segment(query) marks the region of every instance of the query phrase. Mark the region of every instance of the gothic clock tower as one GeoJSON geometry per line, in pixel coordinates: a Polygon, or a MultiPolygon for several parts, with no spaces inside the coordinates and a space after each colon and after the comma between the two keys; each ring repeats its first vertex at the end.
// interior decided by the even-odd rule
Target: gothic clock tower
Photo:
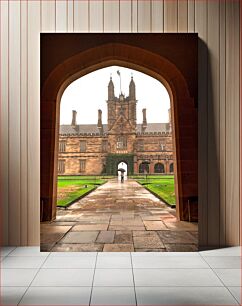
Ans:
{"type": "Polygon", "coordinates": [[[122,154],[134,152],[134,144],[136,136],[136,105],[137,101],[136,99],[135,84],[132,76],[129,86],[129,96],[125,97],[125,95],[121,92],[118,98],[114,93],[114,85],[111,77],[108,86],[108,98],[107,102],[108,112],[108,139],[110,147],[110,153],[122,154]]]}

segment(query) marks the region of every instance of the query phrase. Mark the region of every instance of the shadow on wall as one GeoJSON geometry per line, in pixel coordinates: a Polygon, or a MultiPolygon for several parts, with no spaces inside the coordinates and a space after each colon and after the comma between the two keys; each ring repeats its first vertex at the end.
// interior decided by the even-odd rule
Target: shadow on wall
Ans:
{"type": "Polygon", "coordinates": [[[199,220],[199,237],[200,245],[204,246],[208,245],[216,247],[224,245],[220,240],[220,232],[225,230],[224,225],[226,224],[220,223],[220,205],[219,188],[220,184],[219,161],[220,150],[218,140],[220,138],[215,136],[219,132],[219,128],[215,124],[215,122],[219,123],[219,115],[218,103],[214,100],[219,99],[218,92],[218,84],[213,84],[212,70],[211,63],[215,62],[211,60],[212,55],[209,51],[208,46],[199,38],[198,43],[198,115],[198,175],[199,220]]]}

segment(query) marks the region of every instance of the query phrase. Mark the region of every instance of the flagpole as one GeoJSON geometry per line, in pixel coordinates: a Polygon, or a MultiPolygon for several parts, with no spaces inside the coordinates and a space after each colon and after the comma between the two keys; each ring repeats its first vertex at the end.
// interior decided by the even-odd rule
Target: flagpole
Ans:
{"type": "Polygon", "coordinates": [[[121,87],[121,73],[120,76],[120,94],[122,94],[121,87]]]}
{"type": "Polygon", "coordinates": [[[117,73],[120,79],[120,95],[122,93],[121,88],[121,75],[119,70],[118,69],[117,73]]]}

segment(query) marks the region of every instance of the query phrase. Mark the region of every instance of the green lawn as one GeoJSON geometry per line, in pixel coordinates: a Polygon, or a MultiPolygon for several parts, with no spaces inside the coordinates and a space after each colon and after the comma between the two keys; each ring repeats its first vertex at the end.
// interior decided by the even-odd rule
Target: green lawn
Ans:
{"type": "MultiPolygon", "coordinates": [[[[106,182],[107,179],[113,177],[103,176],[58,176],[58,187],[57,206],[63,207],[67,206],[75,200],[82,196],[83,196],[96,188],[96,186],[100,185],[106,182]]],[[[169,204],[174,206],[175,201],[174,176],[158,175],[147,175],[147,179],[145,175],[142,175],[129,177],[135,179],[149,190],[156,194],[169,204]]]]}
{"type": "Polygon", "coordinates": [[[175,195],[174,176],[169,175],[169,176],[166,175],[162,176],[152,175],[148,175],[147,178],[144,176],[137,178],[136,179],[136,180],[147,188],[147,189],[156,194],[160,197],[166,202],[171,205],[175,205],[176,200],[175,195]]]}
{"type": "Polygon", "coordinates": [[[64,207],[68,206],[71,203],[75,200],[82,196],[83,196],[96,188],[96,186],[100,185],[106,182],[106,180],[100,177],[92,176],[59,176],[58,179],[57,205],[57,206],[64,207]]]}

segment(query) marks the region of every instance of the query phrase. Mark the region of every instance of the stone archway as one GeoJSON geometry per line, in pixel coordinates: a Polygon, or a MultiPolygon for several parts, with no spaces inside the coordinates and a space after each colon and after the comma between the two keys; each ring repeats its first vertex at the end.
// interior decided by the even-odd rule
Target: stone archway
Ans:
{"type": "Polygon", "coordinates": [[[121,180],[121,173],[123,172],[118,169],[123,169],[124,171],[123,173],[125,181],[127,179],[128,167],[128,163],[124,161],[120,161],[117,165],[118,176],[118,180],[121,180]]]}
{"type": "Polygon", "coordinates": [[[163,163],[158,162],[158,164],[157,162],[154,166],[154,172],[157,173],[165,173],[165,167],[163,163]]]}
{"type": "MultiPolygon", "coordinates": [[[[122,41],[124,36],[120,35],[120,40],[112,35],[107,35],[102,39],[98,36],[100,40],[97,45],[90,47],[89,41],[91,37],[94,39],[92,34],[84,34],[82,41],[85,47],[81,48],[80,52],[74,55],[70,52],[64,50],[65,57],[59,56],[51,59],[55,62],[55,67],[51,69],[52,63],[48,66],[47,62],[43,64],[44,70],[41,87],[41,200],[43,214],[42,220],[53,220],[56,214],[57,174],[58,133],[59,121],[60,100],[63,92],[68,85],[76,79],[92,71],[112,65],[117,65],[137,70],[145,73],[157,79],[165,86],[169,93],[171,101],[171,112],[175,138],[174,136],[175,159],[177,161],[174,165],[175,173],[175,180],[177,211],[177,218],[183,220],[188,220],[187,204],[190,197],[196,197],[198,193],[197,172],[197,120],[196,97],[196,85],[191,85],[192,81],[188,76],[184,76],[173,61],[168,60],[166,56],[162,55],[160,51],[151,52],[145,34],[132,35],[128,40],[122,41]],[[140,45],[140,35],[144,36],[141,46],[140,45]]],[[[183,59],[177,58],[177,66],[183,59]]],[[[195,214],[194,218],[197,218],[197,209],[195,209],[195,214]]],[[[52,55],[48,54],[49,62],[52,55]]],[[[196,71],[196,67],[192,69],[196,71]]]]}
{"type": "Polygon", "coordinates": [[[139,173],[147,174],[150,173],[150,167],[149,163],[145,162],[141,162],[139,165],[139,173]]]}

